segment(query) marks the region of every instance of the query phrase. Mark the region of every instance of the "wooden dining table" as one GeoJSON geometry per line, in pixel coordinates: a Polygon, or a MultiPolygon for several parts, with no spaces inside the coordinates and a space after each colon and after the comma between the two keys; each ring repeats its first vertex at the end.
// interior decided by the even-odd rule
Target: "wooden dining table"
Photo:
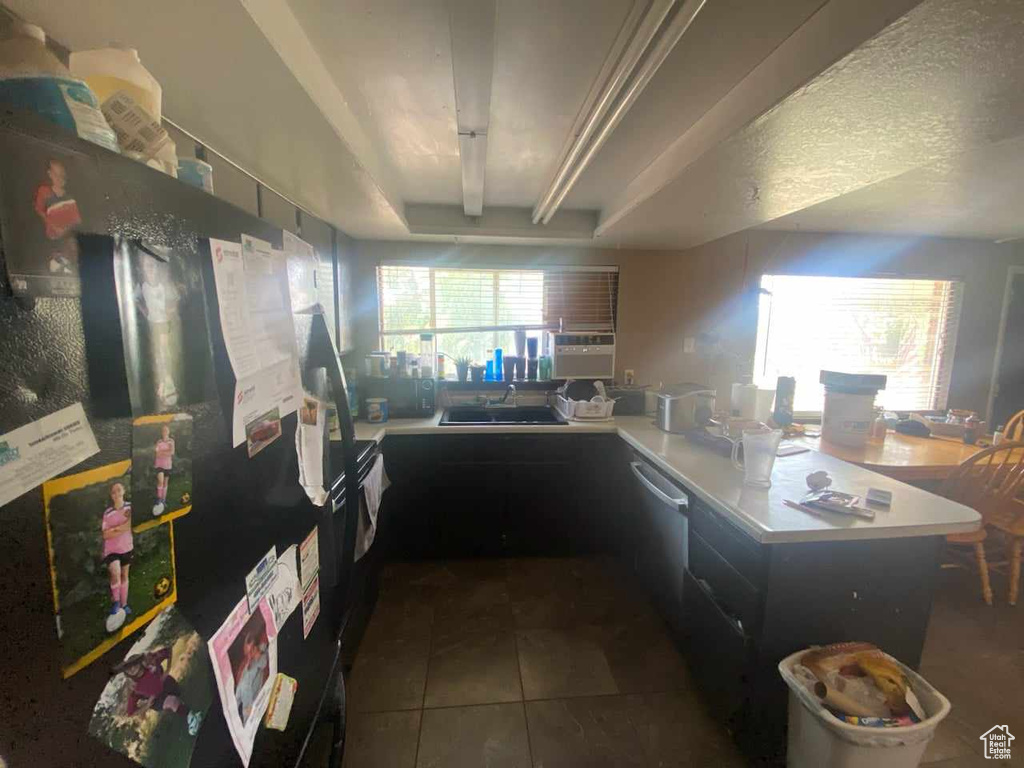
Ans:
{"type": "Polygon", "coordinates": [[[965,444],[962,439],[935,436],[929,437],[920,437],[901,434],[890,430],[884,440],[875,439],[860,447],[853,447],[831,443],[819,437],[802,436],[793,439],[793,443],[833,456],[900,481],[930,485],[944,479],[962,462],[987,447],[988,440],[983,444],[965,444]]]}

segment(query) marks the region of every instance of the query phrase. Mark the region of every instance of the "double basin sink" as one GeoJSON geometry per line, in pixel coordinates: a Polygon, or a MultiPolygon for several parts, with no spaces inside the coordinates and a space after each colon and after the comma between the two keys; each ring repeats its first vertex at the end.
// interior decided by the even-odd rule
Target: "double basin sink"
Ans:
{"type": "Polygon", "coordinates": [[[440,426],[489,425],[563,425],[568,422],[550,406],[455,406],[445,409],[439,422],[440,426]]]}

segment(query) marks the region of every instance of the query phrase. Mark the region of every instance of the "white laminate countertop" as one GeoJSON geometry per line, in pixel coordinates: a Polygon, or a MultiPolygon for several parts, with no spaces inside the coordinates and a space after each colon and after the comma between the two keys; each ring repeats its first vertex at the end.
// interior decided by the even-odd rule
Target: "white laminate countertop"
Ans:
{"type": "Polygon", "coordinates": [[[860,540],[940,535],[978,530],[981,516],[970,508],[816,451],[776,458],[770,490],[745,487],[742,472],[734,468],[730,460],[679,435],[665,433],[655,427],[649,416],[618,416],[612,422],[574,423],[563,425],[439,425],[441,413],[426,419],[395,419],[383,424],[356,423],[356,439],[380,440],[386,435],[471,434],[551,434],[606,433],[617,434],[652,464],[761,543],[860,540]],[[869,487],[891,491],[893,497],[891,508],[877,508],[874,521],[826,512],[819,516],[785,506],[784,500],[798,501],[807,491],[806,475],[822,468],[833,478],[832,488],[863,496],[869,487]]]}

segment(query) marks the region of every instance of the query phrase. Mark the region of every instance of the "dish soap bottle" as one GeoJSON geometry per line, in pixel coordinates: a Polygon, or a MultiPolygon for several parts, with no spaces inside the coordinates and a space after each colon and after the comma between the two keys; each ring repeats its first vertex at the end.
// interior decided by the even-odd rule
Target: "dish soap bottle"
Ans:
{"type": "Polygon", "coordinates": [[[117,138],[105,119],[96,96],[85,82],[72,77],[69,71],[45,45],[46,35],[39,26],[17,22],[11,25],[8,37],[0,42],[0,101],[21,109],[33,112],[84,139],[117,153],[119,152],[117,138]]]}

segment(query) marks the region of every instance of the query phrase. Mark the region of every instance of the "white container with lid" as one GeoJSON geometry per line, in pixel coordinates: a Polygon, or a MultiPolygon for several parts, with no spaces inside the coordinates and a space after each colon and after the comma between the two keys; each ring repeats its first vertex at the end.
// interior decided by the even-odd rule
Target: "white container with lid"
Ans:
{"type": "Polygon", "coordinates": [[[70,55],[70,68],[73,74],[83,79],[97,96],[105,116],[117,134],[120,146],[126,154],[170,175],[177,177],[179,170],[175,144],[162,125],[162,89],[158,81],[142,64],[136,49],[112,46],[107,48],[75,52],[70,55]]]}
{"type": "Polygon", "coordinates": [[[105,103],[119,91],[125,91],[158,122],[162,119],[162,89],[158,81],[142,64],[136,49],[111,46],[107,48],[75,52],[70,54],[69,62],[71,73],[87,82],[101,103],[105,103]]]}
{"type": "Polygon", "coordinates": [[[825,393],[821,432],[822,440],[839,445],[861,447],[866,444],[870,436],[874,419],[874,402],[878,391],[885,388],[887,378],[883,375],[847,374],[822,370],[820,376],[820,382],[825,385],[825,393]]]}
{"type": "Polygon", "coordinates": [[[45,31],[35,25],[15,21],[10,27],[6,38],[0,41],[0,101],[20,109],[33,112],[84,139],[115,152],[119,152],[117,139],[102,112],[97,98],[85,82],[75,78],[46,45],[45,31]]]}

